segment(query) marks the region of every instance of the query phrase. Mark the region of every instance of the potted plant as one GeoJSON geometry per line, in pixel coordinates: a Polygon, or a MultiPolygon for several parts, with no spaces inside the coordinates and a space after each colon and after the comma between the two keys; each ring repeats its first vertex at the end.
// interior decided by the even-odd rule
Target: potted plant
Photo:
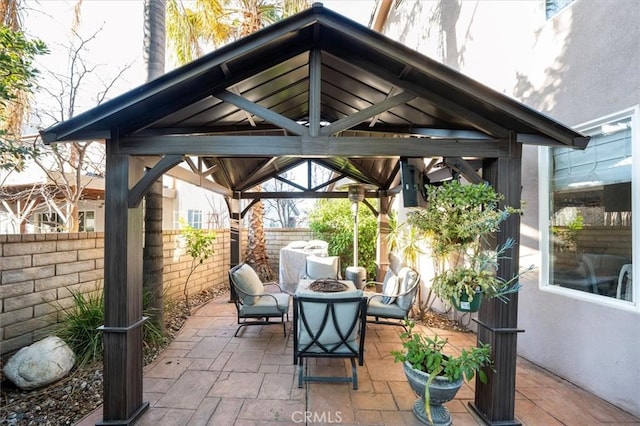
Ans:
{"type": "Polygon", "coordinates": [[[465,380],[470,381],[477,373],[480,381],[486,383],[487,378],[484,368],[491,367],[490,348],[489,344],[482,344],[470,350],[462,349],[458,356],[446,355],[442,352],[449,341],[436,335],[432,338],[412,331],[415,325],[414,321],[405,321],[407,331],[401,334],[404,351],[392,351],[395,362],[402,362],[405,375],[412,389],[419,397],[414,404],[413,413],[421,422],[432,425],[451,425],[451,417],[449,411],[442,404],[453,399],[465,380]]]}
{"type": "Polygon", "coordinates": [[[488,183],[462,184],[455,180],[439,186],[430,186],[426,187],[428,203],[426,207],[410,213],[407,220],[410,225],[420,230],[429,242],[436,261],[436,274],[433,281],[432,291],[444,300],[451,302],[458,309],[464,311],[476,311],[479,307],[481,297],[497,297],[506,303],[508,294],[520,290],[520,276],[532,268],[520,272],[510,279],[506,280],[497,276],[498,261],[507,257],[515,242],[511,239],[498,247],[492,247],[489,237],[499,230],[500,224],[511,214],[522,212],[510,206],[500,207],[500,203],[504,197],[496,192],[488,183]]]}

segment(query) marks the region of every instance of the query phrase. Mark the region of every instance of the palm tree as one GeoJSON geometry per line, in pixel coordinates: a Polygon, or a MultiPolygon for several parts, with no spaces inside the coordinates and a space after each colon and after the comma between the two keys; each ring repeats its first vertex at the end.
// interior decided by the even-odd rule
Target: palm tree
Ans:
{"type": "Polygon", "coordinates": [[[168,43],[176,57],[177,64],[185,64],[196,59],[204,54],[205,47],[218,47],[229,40],[234,32],[226,10],[227,0],[196,0],[192,8],[185,7],[181,0],[167,0],[166,7],[166,33],[168,37],[168,43]]]}
{"type": "Polygon", "coordinates": [[[46,46],[41,40],[30,40],[23,32],[19,14],[22,4],[20,0],[0,0],[0,169],[10,170],[23,168],[26,156],[35,155],[36,151],[20,143],[20,138],[23,122],[29,106],[29,96],[36,82],[38,71],[33,65],[36,56],[48,53],[46,46]]]}
{"type": "MultiPolygon", "coordinates": [[[[159,179],[151,187],[145,196],[144,215],[145,228],[143,256],[143,289],[145,296],[145,304],[151,320],[156,327],[164,334],[163,267],[162,204],[162,183],[159,179]]],[[[166,32],[165,27],[165,0],[144,0],[144,56],[147,67],[147,81],[151,81],[164,73],[166,32]]]]}
{"type": "MultiPolygon", "coordinates": [[[[202,55],[206,46],[216,47],[224,43],[249,35],[282,18],[301,11],[309,7],[308,0],[238,0],[234,2],[230,0],[196,0],[193,9],[187,8],[178,0],[167,0],[167,33],[170,43],[174,49],[178,62],[184,64],[202,55]],[[235,33],[232,28],[238,28],[235,33]]],[[[254,268],[262,280],[273,280],[274,273],[268,262],[264,232],[264,204],[259,200],[251,209],[249,215],[249,230],[247,250],[245,261],[254,268]]],[[[262,187],[258,185],[255,189],[259,193],[262,187]]]]}

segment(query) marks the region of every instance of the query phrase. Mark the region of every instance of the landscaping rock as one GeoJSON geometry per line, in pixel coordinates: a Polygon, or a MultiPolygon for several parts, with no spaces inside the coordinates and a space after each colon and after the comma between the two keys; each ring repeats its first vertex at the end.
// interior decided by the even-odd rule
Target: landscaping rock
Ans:
{"type": "Polygon", "coordinates": [[[8,361],[3,370],[6,377],[17,387],[24,390],[29,390],[41,387],[57,381],[67,375],[75,363],[75,355],[69,346],[59,337],[51,336],[37,342],[21,349],[8,361]]]}

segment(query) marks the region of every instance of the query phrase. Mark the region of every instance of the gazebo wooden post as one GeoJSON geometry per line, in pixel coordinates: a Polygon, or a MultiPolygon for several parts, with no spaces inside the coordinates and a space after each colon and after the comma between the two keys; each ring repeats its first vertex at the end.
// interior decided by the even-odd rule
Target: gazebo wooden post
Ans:
{"type": "Polygon", "coordinates": [[[142,401],[143,387],[143,324],[145,319],[142,314],[143,242],[143,212],[141,207],[129,208],[128,202],[129,190],[142,174],[144,168],[128,155],[118,154],[117,140],[112,140],[107,143],[105,202],[104,292],[105,308],[105,324],[101,328],[104,333],[104,393],[103,420],[97,425],[131,425],[150,405],[142,401]]]}
{"type": "Polygon", "coordinates": [[[242,234],[241,230],[242,226],[241,205],[240,193],[234,193],[234,196],[228,200],[228,204],[230,219],[230,268],[239,264],[242,259],[242,234]]]}
{"type": "MultiPolygon", "coordinates": [[[[471,406],[486,423],[492,425],[518,425],[522,424],[515,418],[515,389],[517,346],[517,333],[522,331],[517,328],[518,294],[511,294],[508,304],[496,299],[485,300],[481,306],[478,318],[478,329],[477,340],[491,345],[494,372],[487,370],[488,381],[485,385],[476,378],[475,402],[471,406]]],[[[519,208],[521,200],[521,146],[512,140],[513,153],[510,158],[503,158],[483,163],[483,175],[494,187],[496,191],[505,195],[504,204],[519,208]]],[[[520,215],[511,215],[501,226],[501,231],[497,233],[497,244],[501,246],[508,238],[512,238],[517,242],[508,259],[499,260],[498,276],[508,279],[519,271],[520,215]]]]}
{"type": "Polygon", "coordinates": [[[379,207],[378,205],[379,213],[377,220],[378,231],[376,255],[376,260],[378,267],[379,276],[374,279],[381,282],[388,267],[389,261],[387,238],[390,230],[389,225],[389,218],[388,213],[389,211],[391,198],[380,190],[379,193],[379,207]]]}

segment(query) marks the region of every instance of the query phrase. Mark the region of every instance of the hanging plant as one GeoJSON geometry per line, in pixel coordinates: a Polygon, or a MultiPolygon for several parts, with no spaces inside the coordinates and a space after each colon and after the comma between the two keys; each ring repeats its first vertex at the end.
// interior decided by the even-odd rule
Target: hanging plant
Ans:
{"type": "Polygon", "coordinates": [[[508,257],[516,242],[510,238],[502,246],[492,247],[489,237],[500,229],[500,224],[512,214],[522,211],[509,206],[499,207],[504,197],[496,192],[488,183],[470,184],[462,184],[457,181],[452,181],[439,186],[427,186],[428,206],[408,214],[408,223],[423,232],[431,247],[436,260],[436,274],[433,280],[432,291],[443,300],[459,305],[463,298],[470,300],[479,292],[485,297],[495,297],[506,303],[510,293],[519,291],[521,275],[531,270],[532,266],[520,272],[507,280],[497,276],[499,261],[508,257]]]}

